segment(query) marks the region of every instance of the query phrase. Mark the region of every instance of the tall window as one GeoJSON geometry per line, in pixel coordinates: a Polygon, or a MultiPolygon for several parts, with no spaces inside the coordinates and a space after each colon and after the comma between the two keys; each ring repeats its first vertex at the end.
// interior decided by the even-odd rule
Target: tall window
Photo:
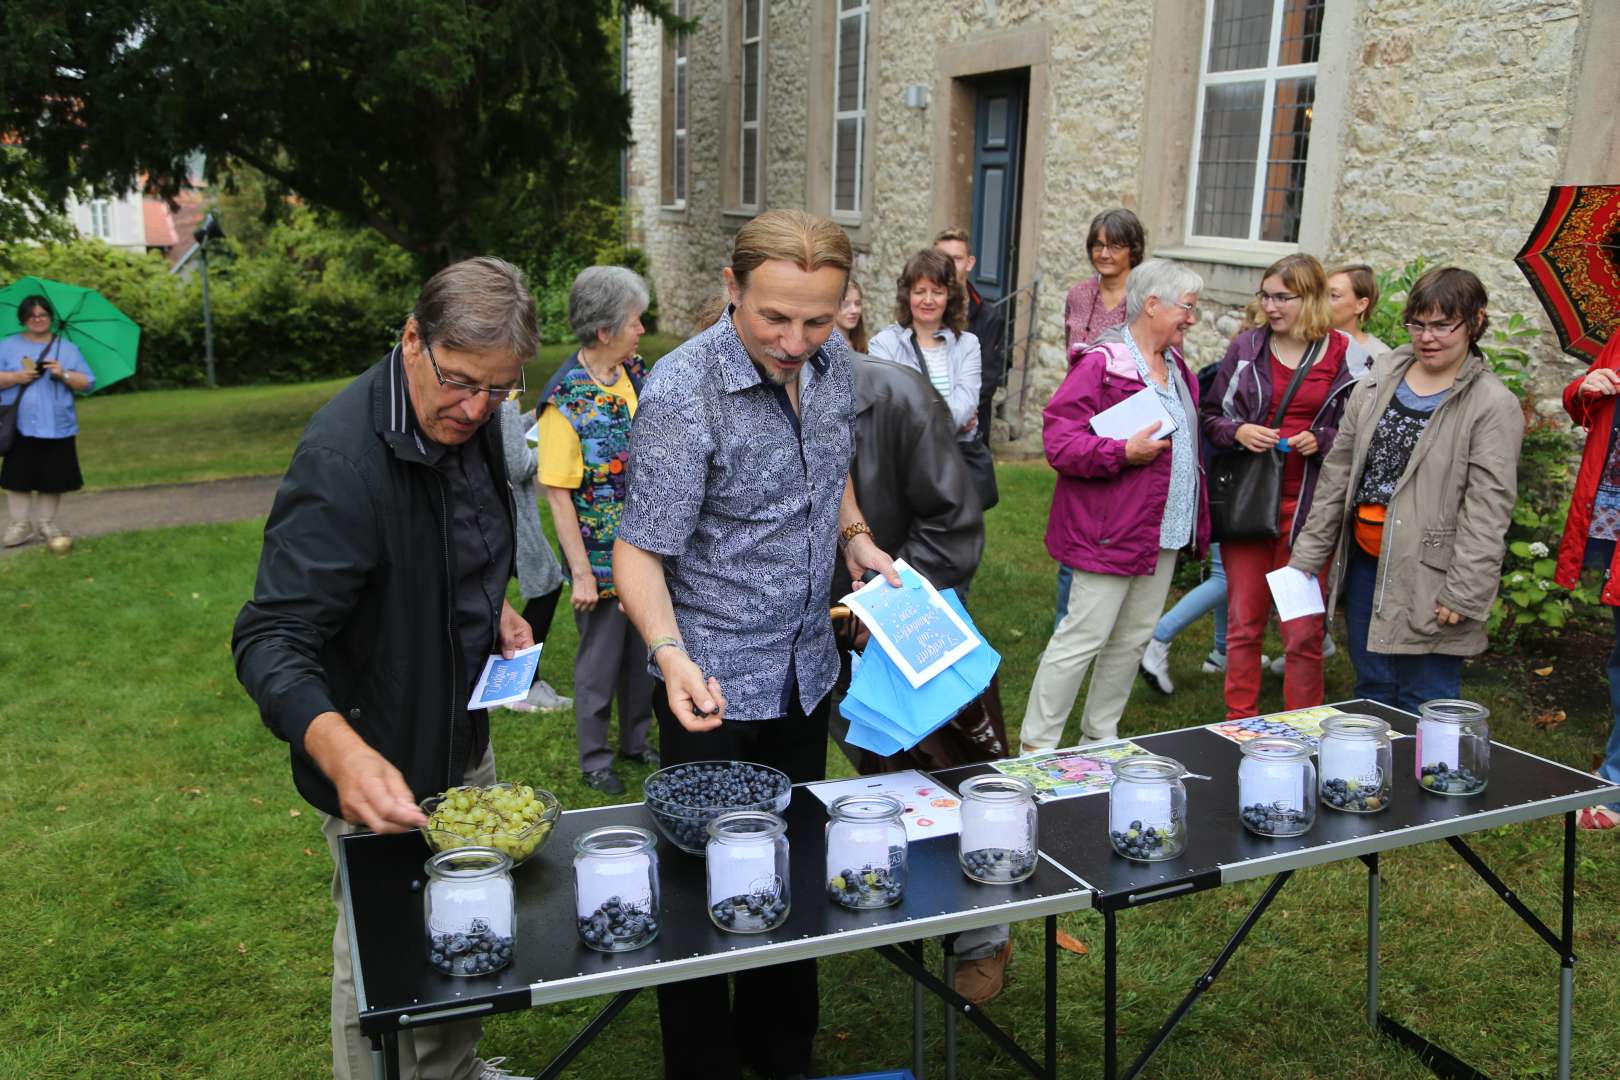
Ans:
{"type": "MultiPolygon", "coordinates": [[[[688,55],[690,34],[679,32],[673,35],[673,48],[669,49],[667,40],[665,53],[664,116],[665,149],[663,157],[662,200],[666,206],[684,207],[687,193],[688,55]]],[[[682,19],[688,18],[690,0],[675,0],[675,14],[682,19]]]]}
{"type": "Polygon", "coordinates": [[[861,185],[866,111],[865,94],[869,0],[838,0],[834,91],[834,129],[832,207],[834,214],[852,217],[861,214],[863,197],[861,185]]]}
{"type": "Polygon", "coordinates": [[[760,203],[760,124],[762,112],[763,81],[762,77],[765,0],[741,0],[741,44],[740,67],[741,104],[740,113],[738,187],[737,202],[742,209],[756,209],[760,203]]]}
{"type": "Polygon", "coordinates": [[[104,239],[109,239],[112,233],[110,219],[110,200],[97,198],[92,200],[89,204],[90,232],[93,237],[104,239]]]}
{"type": "Polygon", "coordinates": [[[1206,5],[1206,22],[1199,88],[1199,104],[1188,235],[1194,239],[1286,244],[1298,242],[1325,0],[1211,0],[1206,5]]]}

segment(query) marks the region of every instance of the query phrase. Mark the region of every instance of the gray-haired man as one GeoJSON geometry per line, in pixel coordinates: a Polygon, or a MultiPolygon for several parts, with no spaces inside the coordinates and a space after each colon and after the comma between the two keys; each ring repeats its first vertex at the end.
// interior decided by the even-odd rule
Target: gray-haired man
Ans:
{"type": "MultiPolygon", "coordinates": [[[[395,833],[426,823],[417,801],[454,785],[495,780],[487,713],[465,709],[485,657],[498,648],[507,655],[533,642],[528,625],[503,599],[513,568],[513,507],[499,434],[489,423],[500,401],[522,385],[522,366],[539,344],[533,300],[520,272],[500,260],[479,257],[444,268],[427,283],[396,347],[315,414],[296,449],[267,521],[254,595],[238,617],[232,642],[238,674],[272,732],[289,743],[294,781],[302,796],[325,815],[323,830],[335,859],[339,837],[359,826],[395,833]]],[[[405,1077],[493,1080],[510,1074],[475,1055],[481,1025],[473,1020],[424,1028],[400,1037],[400,1070],[405,1077]]],[[[339,917],[333,941],[332,1017],[333,1073],[340,1080],[370,1076],[370,1046],[359,1030],[346,923],[339,917]]],[[[341,909],[341,886],[334,873],[331,896],[341,909]]]]}

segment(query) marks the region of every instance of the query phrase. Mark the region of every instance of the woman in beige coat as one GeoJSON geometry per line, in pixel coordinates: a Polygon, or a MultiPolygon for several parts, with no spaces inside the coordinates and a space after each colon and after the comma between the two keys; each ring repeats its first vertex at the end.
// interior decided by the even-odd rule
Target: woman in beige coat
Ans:
{"type": "Polygon", "coordinates": [[[1379,358],[1348,401],[1333,448],[1324,462],[1308,521],[1295,542],[1289,566],[1312,575],[1332,559],[1334,588],[1328,611],[1343,595],[1357,695],[1415,712],[1424,701],[1459,696],[1462,659],[1486,649],[1486,622],[1497,592],[1516,492],[1516,470],[1525,421],[1517,399],[1489,370],[1476,345],[1488,326],[1486,290],[1474,274],[1457,268],[1440,268],[1424,274],[1411,289],[1402,318],[1413,343],[1379,358]]]}

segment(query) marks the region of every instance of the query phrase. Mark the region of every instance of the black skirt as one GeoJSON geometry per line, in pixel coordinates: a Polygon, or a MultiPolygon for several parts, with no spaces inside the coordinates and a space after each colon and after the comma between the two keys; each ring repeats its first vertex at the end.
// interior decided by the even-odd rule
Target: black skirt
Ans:
{"type": "Polygon", "coordinates": [[[76,491],[83,487],[83,480],[76,453],[76,438],[72,436],[61,438],[36,438],[19,433],[11,451],[0,465],[0,490],[57,494],[76,491]]]}

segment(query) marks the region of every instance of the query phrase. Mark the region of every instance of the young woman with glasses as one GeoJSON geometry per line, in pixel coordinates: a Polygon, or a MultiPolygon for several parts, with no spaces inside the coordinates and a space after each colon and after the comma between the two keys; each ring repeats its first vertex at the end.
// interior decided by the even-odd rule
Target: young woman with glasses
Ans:
{"type": "Polygon", "coordinates": [[[1459,696],[1462,660],[1487,647],[1486,623],[1498,589],[1516,491],[1516,470],[1525,422],[1518,400],[1489,369],[1477,345],[1488,325],[1486,291],[1474,273],[1450,267],[1428,271],[1412,286],[1402,318],[1412,342],[1380,358],[1350,396],[1334,446],[1324,462],[1313,507],[1292,551],[1290,566],[1315,575],[1331,565],[1329,613],[1343,596],[1356,678],[1355,694],[1415,712],[1424,701],[1459,696]]]}
{"type": "MultiPolygon", "coordinates": [[[[1354,376],[1344,360],[1351,343],[1347,334],[1333,330],[1325,274],[1319,262],[1308,254],[1286,255],[1265,271],[1249,315],[1250,327],[1234,337],[1201,409],[1203,430],[1214,452],[1262,453],[1277,449],[1285,451],[1277,535],[1273,538],[1219,536],[1228,586],[1228,616],[1225,696],[1228,719],[1257,714],[1262,667],[1261,646],[1273,604],[1265,575],[1289,563],[1291,548],[1311,508],[1323,454],[1332,447],[1354,376]],[[1277,407],[1298,381],[1279,419],[1277,407]]],[[[1284,700],[1288,709],[1316,706],[1323,700],[1323,617],[1305,616],[1280,624],[1285,653],[1284,700]]]]}

